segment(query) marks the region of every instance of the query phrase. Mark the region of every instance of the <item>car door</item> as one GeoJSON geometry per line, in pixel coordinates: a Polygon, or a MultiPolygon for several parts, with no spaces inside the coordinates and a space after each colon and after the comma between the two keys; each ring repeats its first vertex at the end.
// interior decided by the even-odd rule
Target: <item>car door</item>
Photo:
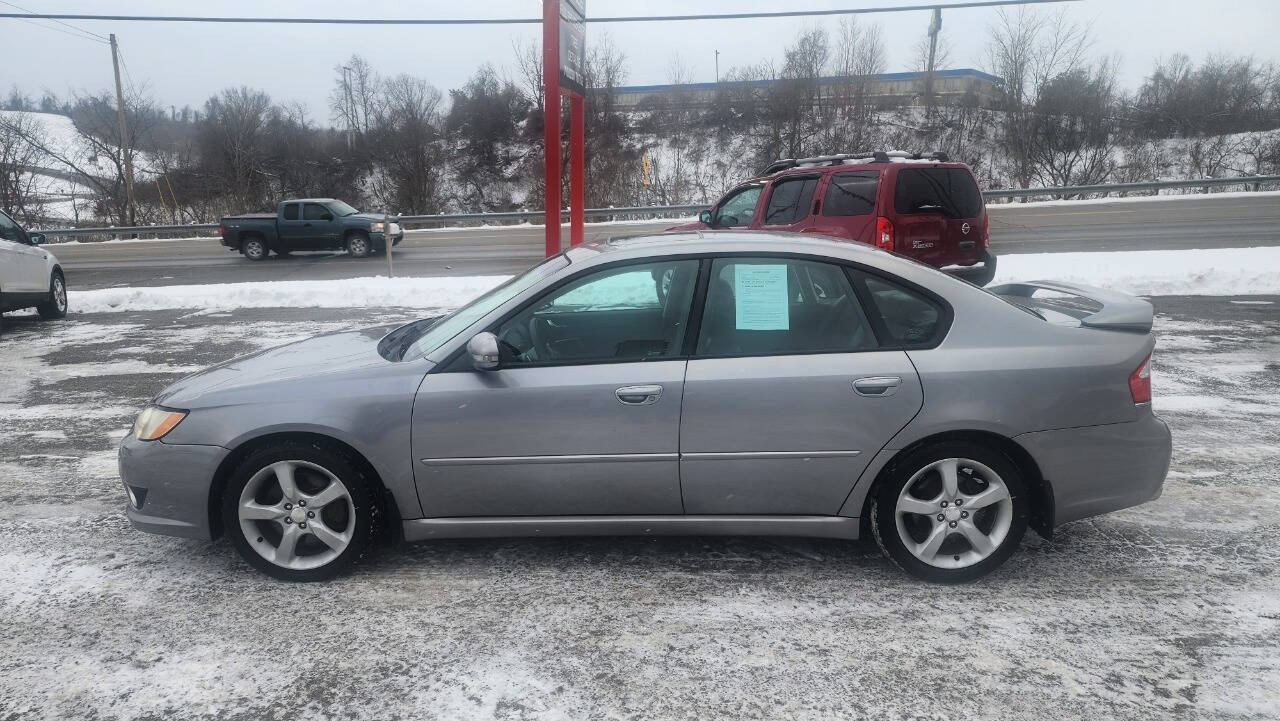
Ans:
{"type": "Polygon", "coordinates": [[[699,264],[697,260],[669,260],[591,270],[553,288],[494,326],[502,351],[498,370],[475,371],[465,356],[426,376],[414,404],[412,439],[417,487],[426,515],[436,517],[467,516],[660,515],[682,514],[678,461],[679,417],[685,370],[684,337],[699,264]]]}
{"type": "Polygon", "coordinates": [[[0,211],[0,293],[30,293],[47,292],[49,288],[49,277],[45,270],[45,252],[30,244],[28,235],[20,226],[4,213],[0,211]]]}
{"type": "Polygon", "coordinates": [[[798,232],[809,229],[812,225],[814,210],[814,199],[822,178],[817,174],[782,178],[774,181],[769,188],[768,197],[764,205],[764,210],[759,219],[759,229],[788,232],[798,232]]]}
{"type": "Polygon", "coordinates": [[[308,238],[311,231],[310,222],[303,219],[302,214],[302,203],[295,202],[283,203],[277,219],[277,228],[279,240],[283,250],[299,250],[308,249],[308,238]]]}
{"type": "Polygon", "coordinates": [[[856,240],[867,243],[874,243],[875,212],[878,194],[880,175],[879,170],[853,170],[832,174],[821,192],[822,202],[809,230],[826,235],[856,240]]]}
{"type": "Polygon", "coordinates": [[[319,203],[305,202],[302,209],[304,241],[306,249],[318,250],[338,248],[339,225],[338,221],[330,209],[319,203]]]}
{"type": "Polygon", "coordinates": [[[846,272],[837,265],[791,257],[719,258],[713,262],[696,348],[686,374],[680,433],[682,493],[687,514],[836,514],[868,461],[921,409],[923,392],[913,366],[903,350],[882,348],[846,272]]]}

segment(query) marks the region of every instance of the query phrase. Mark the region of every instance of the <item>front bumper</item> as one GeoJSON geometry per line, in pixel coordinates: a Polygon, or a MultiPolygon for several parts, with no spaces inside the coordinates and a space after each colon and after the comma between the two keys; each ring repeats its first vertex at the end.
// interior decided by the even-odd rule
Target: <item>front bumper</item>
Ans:
{"type": "Polygon", "coordinates": [[[1043,476],[1052,486],[1054,502],[1054,525],[1131,507],[1156,499],[1160,496],[1171,458],[1171,434],[1166,424],[1146,406],[1138,420],[1132,422],[1035,432],[1020,435],[1015,438],[1035,459],[1043,476]]]}
{"type": "MultiPolygon", "coordinates": [[[[386,234],[375,232],[370,235],[371,244],[375,249],[386,250],[386,234]]],[[[392,242],[392,247],[398,246],[404,237],[403,231],[401,231],[390,235],[392,242]]]]}
{"type": "Polygon", "coordinates": [[[213,535],[210,522],[209,491],[216,469],[230,451],[219,446],[166,444],[162,441],[139,442],[131,433],[121,444],[118,457],[119,472],[128,496],[126,516],[134,527],[146,532],[197,539],[211,540],[213,535]],[[141,500],[140,507],[134,501],[141,500]]]}

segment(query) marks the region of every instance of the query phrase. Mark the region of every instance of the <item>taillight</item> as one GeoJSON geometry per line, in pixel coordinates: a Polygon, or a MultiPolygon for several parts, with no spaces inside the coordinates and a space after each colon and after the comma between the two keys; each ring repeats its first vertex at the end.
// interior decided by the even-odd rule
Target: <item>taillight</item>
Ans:
{"type": "Polygon", "coordinates": [[[879,248],[886,250],[893,250],[895,246],[894,241],[894,227],[890,220],[885,217],[881,216],[876,218],[876,226],[875,245],[879,248]]]}
{"type": "Polygon", "coordinates": [[[984,214],[982,224],[982,230],[980,240],[981,247],[985,249],[989,247],[989,215],[984,214]]]}
{"type": "Polygon", "coordinates": [[[225,225],[223,224],[219,224],[219,234],[222,238],[226,236],[226,232],[225,225]]]}
{"type": "Polygon", "coordinates": [[[1152,402],[1152,393],[1150,369],[1151,357],[1150,353],[1131,374],[1129,378],[1129,385],[1133,402],[1136,404],[1152,402]]]}

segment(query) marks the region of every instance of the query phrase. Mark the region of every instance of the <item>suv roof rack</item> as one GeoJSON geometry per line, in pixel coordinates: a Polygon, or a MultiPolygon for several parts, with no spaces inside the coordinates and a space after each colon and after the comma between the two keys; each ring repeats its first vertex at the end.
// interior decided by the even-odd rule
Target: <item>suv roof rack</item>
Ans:
{"type": "Polygon", "coordinates": [[[949,157],[944,151],[934,151],[927,153],[920,152],[910,153],[902,151],[877,151],[851,153],[827,155],[796,159],[789,158],[776,160],[767,166],[761,175],[771,175],[780,171],[803,166],[828,165],[839,165],[848,160],[860,160],[871,159],[875,162],[888,162],[893,158],[901,158],[917,160],[927,159],[939,162],[949,162],[949,157]]]}

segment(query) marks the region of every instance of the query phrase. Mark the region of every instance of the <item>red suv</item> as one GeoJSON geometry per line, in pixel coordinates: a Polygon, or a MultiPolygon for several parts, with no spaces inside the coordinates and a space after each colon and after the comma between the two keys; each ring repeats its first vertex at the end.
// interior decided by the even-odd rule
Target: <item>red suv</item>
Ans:
{"type": "Polygon", "coordinates": [[[983,286],[995,275],[996,259],[989,249],[988,216],[981,193],[969,167],[961,163],[948,162],[947,155],[937,152],[927,155],[880,151],[776,161],[762,175],[737,186],[699,216],[699,222],[674,227],[668,230],[744,228],[780,231],[817,233],[876,245],[939,268],[956,265],[955,274],[983,286]]]}

